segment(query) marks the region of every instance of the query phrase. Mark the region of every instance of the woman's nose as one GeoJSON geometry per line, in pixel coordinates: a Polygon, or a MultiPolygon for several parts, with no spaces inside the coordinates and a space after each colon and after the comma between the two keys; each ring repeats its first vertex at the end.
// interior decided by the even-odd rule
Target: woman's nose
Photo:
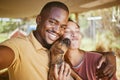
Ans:
{"type": "Polygon", "coordinates": [[[75,33],[73,32],[71,32],[71,36],[74,37],[75,35],[75,33]]]}

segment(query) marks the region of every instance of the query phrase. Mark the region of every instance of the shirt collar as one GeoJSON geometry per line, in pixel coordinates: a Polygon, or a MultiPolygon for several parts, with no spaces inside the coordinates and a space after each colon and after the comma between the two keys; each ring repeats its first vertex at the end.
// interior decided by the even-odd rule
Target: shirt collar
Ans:
{"type": "Polygon", "coordinates": [[[43,47],[39,41],[37,40],[33,34],[33,32],[31,32],[28,36],[29,39],[35,48],[36,49],[38,50],[39,49],[49,50],[47,48],[43,47]]]}

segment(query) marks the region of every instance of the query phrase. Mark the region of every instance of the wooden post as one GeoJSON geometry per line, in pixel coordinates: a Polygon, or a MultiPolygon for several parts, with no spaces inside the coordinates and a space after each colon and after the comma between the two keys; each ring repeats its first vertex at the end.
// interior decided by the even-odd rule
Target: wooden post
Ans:
{"type": "Polygon", "coordinates": [[[75,13],[75,18],[77,24],[79,20],[79,13],[75,13]]]}

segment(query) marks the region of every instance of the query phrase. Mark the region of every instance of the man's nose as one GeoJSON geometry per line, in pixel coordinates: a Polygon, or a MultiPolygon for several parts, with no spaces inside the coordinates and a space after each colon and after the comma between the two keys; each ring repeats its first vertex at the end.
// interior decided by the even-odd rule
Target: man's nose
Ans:
{"type": "Polygon", "coordinates": [[[60,26],[58,25],[54,27],[54,31],[57,33],[60,33],[60,26]]]}

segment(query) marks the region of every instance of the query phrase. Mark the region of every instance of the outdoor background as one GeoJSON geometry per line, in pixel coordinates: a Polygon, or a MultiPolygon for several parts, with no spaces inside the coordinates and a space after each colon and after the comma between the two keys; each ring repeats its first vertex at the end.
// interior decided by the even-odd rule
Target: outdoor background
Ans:
{"type": "MultiPolygon", "coordinates": [[[[118,80],[120,80],[120,61],[120,5],[116,6],[115,6],[108,8],[101,9],[95,10],[90,11],[82,13],[77,13],[78,17],[76,20],[76,13],[71,13],[70,16],[73,20],[77,22],[80,26],[81,27],[80,30],[82,33],[82,41],[80,47],[81,49],[89,51],[97,50],[100,51],[114,51],[117,59],[117,76],[118,80]]],[[[19,35],[21,36],[28,35],[31,31],[36,29],[36,22],[35,17],[31,18],[18,19],[8,18],[0,18],[0,42],[2,42],[6,40],[7,39],[18,36],[19,35]]]]}

